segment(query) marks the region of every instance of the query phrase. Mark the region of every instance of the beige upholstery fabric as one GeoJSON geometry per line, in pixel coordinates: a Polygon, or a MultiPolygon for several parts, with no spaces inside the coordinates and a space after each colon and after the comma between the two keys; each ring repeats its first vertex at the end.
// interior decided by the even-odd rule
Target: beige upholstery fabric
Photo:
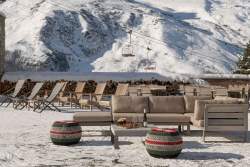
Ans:
{"type": "Polygon", "coordinates": [[[243,98],[235,98],[224,96],[216,96],[214,100],[219,101],[231,102],[246,103],[246,100],[243,98]]]}
{"type": "Polygon", "coordinates": [[[147,116],[147,121],[150,123],[166,123],[164,122],[169,123],[186,123],[190,122],[190,117],[188,116],[186,116],[182,114],[166,113],[148,113],[147,116]]]}
{"type": "Polygon", "coordinates": [[[103,106],[104,107],[110,107],[111,103],[112,102],[108,101],[101,100],[100,102],[99,100],[99,105],[103,106]]]}
{"type": "Polygon", "coordinates": [[[115,113],[143,113],[143,112],[145,108],[148,113],[148,99],[147,97],[131,96],[112,96],[112,112],[115,113]]]}
{"type": "Polygon", "coordinates": [[[194,119],[197,120],[204,120],[204,114],[205,104],[216,104],[216,101],[212,100],[195,100],[194,116],[194,119]]]}
{"type": "Polygon", "coordinates": [[[138,122],[143,122],[143,115],[144,117],[143,113],[113,113],[113,120],[116,121],[121,118],[125,118],[129,121],[138,122]]]}
{"type": "Polygon", "coordinates": [[[79,102],[81,105],[89,105],[90,103],[90,99],[80,99],[79,102]]]}
{"type": "Polygon", "coordinates": [[[186,95],[184,96],[185,104],[185,110],[186,108],[185,112],[188,113],[192,113],[194,112],[195,100],[210,100],[212,99],[211,96],[196,96],[186,95]]]}
{"type": "Polygon", "coordinates": [[[185,112],[185,108],[184,97],[182,96],[153,96],[149,97],[149,103],[150,113],[176,113],[183,114],[185,112]]]}
{"type": "Polygon", "coordinates": [[[185,113],[184,115],[189,117],[190,119],[190,121],[194,126],[199,127],[204,127],[204,120],[195,120],[194,117],[194,113],[185,113]]]}
{"type": "Polygon", "coordinates": [[[73,115],[73,120],[79,122],[110,122],[112,121],[111,112],[78,112],[73,115]]]}

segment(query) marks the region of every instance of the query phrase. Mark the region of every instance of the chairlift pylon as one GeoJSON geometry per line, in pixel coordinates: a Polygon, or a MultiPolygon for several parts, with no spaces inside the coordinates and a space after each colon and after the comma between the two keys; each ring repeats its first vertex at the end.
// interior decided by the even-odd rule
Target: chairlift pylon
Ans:
{"type": "Polygon", "coordinates": [[[156,69],[156,62],[153,61],[149,59],[149,52],[152,50],[148,45],[147,50],[147,63],[145,67],[144,66],[144,70],[149,71],[155,71],[156,69]]]}
{"type": "Polygon", "coordinates": [[[133,48],[131,38],[132,34],[132,30],[130,30],[128,31],[129,35],[129,44],[125,45],[122,49],[122,56],[125,57],[134,57],[135,55],[133,52],[133,48]]]}

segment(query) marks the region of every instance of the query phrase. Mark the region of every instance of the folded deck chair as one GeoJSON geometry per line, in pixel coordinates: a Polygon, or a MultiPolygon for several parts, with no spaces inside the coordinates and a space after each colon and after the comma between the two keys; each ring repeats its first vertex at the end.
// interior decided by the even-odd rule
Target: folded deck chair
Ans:
{"type": "Polygon", "coordinates": [[[13,90],[14,89],[14,92],[10,94],[5,95],[1,95],[5,98],[4,99],[0,104],[1,107],[5,102],[8,102],[6,106],[6,107],[10,105],[14,98],[16,98],[20,92],[23,87],[26,80],[18,80],[15,86],[16,87],[11,89],[6,92],[7,93],[13,90]]]}
{"type": "MultiPolygon", "coordinates": [[[[121,84],[119,83],[116,89],[116,91],[114,95],[119,96],[123,96],[128,95],[128,92],[129,84],[121,84]]],[[[110,108],[111,106],[111,99],[112,95],[104,95],[100,101],[98,102],[100,106],[101,106],[105,108],[110,108]]]]}
{"type": "Polygon", "coordinates": [[[58,101],[64,105],[66,103],[70,103],[70,106],[72,106],[72,104],[79,105],[79,101],[81,97],[83,94],[83,92],[85,88],[86,82],[77,82],[76,88],[75,88],[74,92],[72,92],[64,93],[64,96],[60,96],[58,100],[60,100],[58,101]]]}
{"type": "Polygon", "coordinates": [[[48,108],[55,111],[61,112],[61,110],[54,105],[53,102],[58,95],[61,91],[67,82],[58,82],[54,87],[51,93],[47,98],[38,100],[35,100],[34,105],[33,111],[35,111],[39,109],[41,111],[37,111],[40,113],[42,112],[47,108],[48,108]]]}
{"type": "Polygon", "coordinates": [[[13,102],[15,110],[16,109],[22,109],[27,106],[30,105],[30,102],[35,99],[35,98],[43,86],[44,84],[44,82],[40,82],[36,83],[31,92],[29,96],[27,97],[14,98],[13,101],[15,102],[13,102]],[[21,108],[19,108],[17,107],[21,106],[21,108]]]}
{"type": "Polygon", "coordinates": [[[83,94],[79,101],[80,107],[82,108],[88,106],[90,107],[90,110],[92,110],[92,106],[94,106],[101,110],[103,110],[102,106],[100,106],[98,102],[100,101],[102,97],[105,90],[107,84],[105,83],[98,83],[96,87],[95,92],[91,94],[83,94]]]}

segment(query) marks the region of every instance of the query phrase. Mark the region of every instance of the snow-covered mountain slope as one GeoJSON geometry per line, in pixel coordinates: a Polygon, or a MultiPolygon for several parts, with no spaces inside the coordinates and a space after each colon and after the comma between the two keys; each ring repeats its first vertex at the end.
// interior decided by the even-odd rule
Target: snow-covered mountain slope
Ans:
{"type": "Polygon", "coordinates": [[[208,73],[230,73],[235,67],[239,56],[242,52],[245,44],[250,40],[250,0],[189,0],[185,1],[181,0],[76,0],[72,1],[62,0],[8,0],[0,5],[0,11],[3,11],[7,17],[6,22],[6,29],[7,71],[25,70],[52,71],[83,71],[87,72],[92,71],[98,71],[111,72],[124,71],[128,72],[137,71],[145,71],[145,67],[156,67],[155,71],[162,74],[175,73],[187,73],[191,74],[208,73]],[[129,41],[129,35],[127,32],[132,29],[132,44],[135,57],[122,57],[122,50],[129,41]],[[147,47],[151,49],[147,57],[147,47]]]}

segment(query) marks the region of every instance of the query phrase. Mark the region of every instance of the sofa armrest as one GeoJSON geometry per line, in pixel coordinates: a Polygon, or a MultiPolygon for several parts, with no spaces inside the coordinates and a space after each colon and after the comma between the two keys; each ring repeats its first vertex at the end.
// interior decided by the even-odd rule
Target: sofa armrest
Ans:
{"type": "Polygon", "coordinates": [[[248,129],[248,111],[249,105],[247,104],[205,104],[204,117],[204,129],[208,131],[247,131],[248,129]]]}

